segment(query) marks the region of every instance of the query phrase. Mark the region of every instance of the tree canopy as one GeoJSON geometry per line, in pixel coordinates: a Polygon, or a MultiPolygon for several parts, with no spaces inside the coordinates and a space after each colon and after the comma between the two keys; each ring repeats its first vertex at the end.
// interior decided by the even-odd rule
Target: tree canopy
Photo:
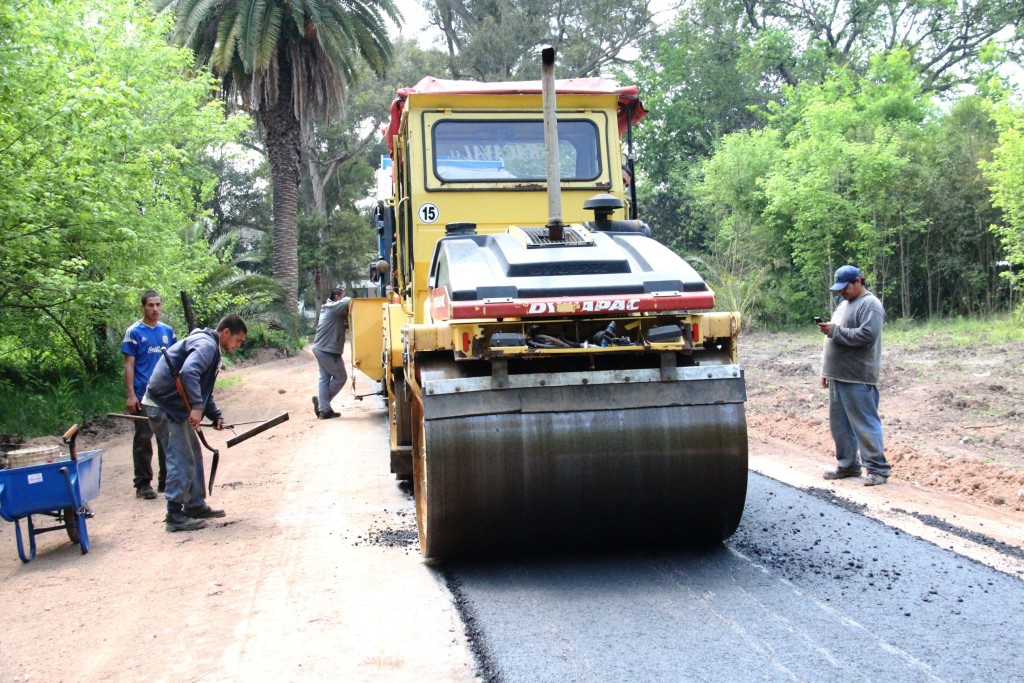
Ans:
{"type": "Polygon", "coordinates": [[[392,0],[347,0],[323,3],[316,0],[212,0],[154,0],[158,10],[169,10],[175,17],[174,41],[193,50],[200,64],[209,66],[219,80],[226,98],[239,101],[254,116],[261,133],[271,170],[273,193],[273,273],[285,288],[284,306],[296,311],[298,296],[298,246],[297,227],[300,150],[302,133],[315,121],[340,113],[347,85],[354,79],[359,61],[366,62],[379,74],[390,61],[391,49],[383,17],[400,20],[392,0]]]}
{"type": "Polygon", "coordinates": [[[0,11],[0,72],[0,216],[3,238],[0,242],[0,358],[49,356],[57,365],[67,365],[68,354],[90,373],[99,370],[107,326],[118,314],[137,314],[137,292],[150,288],[186,287],[210,267],[206,245],[186,245],[180,234],[202,217],[201,203],[215,182],[199,162],[208,149],[234,137],[240,125],[224,117],[223,107],[211,100],[213,82],[188,77],[192,54],[166,45],[167,23],[142,6],[110,0],[52,2],[30,0],[15,8],[6,3],[0,11]]]}
{"type": "Polygon", "coordinates": [[[752,284],[772,283],[760,289],[754,317],[782,322],[829,306],[826,289],[837,266],[854,262],[870,274],[872,289],[884,299],[891,314],[907,318],[990,311],[1007,299],[995,276],[999,253],[989,226],[1001,222],[980,179],[979,166],[996,142],[990,102],[978,96],[963,98],[947,113],[936,107],[924,92],[924,79],[912,66],[908,52],[879,54],[864,77],[841,68],[819,85],[806,83],[786,91],[786,102],[770,107],[766,128],[727,135],[704,167],[699,194],[712,226],[710,249],[727,273],[755,273],[752,284]]]}
{"type": "Polygon", "coordinates": [[[627,46],[635,45],[642,37],[653,33],[649,0],[424,0],[431,22],[443,33],[448,56],[448,67],[452,78],[479,80],[530,80],[538,78],[539,68],[536,57],[540,46],[552,45],[559,54],[559,72],[566,77],[591,76],[622,60],[620,56],[627,46]]]}

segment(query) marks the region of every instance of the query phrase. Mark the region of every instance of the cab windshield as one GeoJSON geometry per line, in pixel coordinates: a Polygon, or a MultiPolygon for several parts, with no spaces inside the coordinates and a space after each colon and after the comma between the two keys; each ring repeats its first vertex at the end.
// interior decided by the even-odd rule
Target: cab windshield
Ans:
{"type": "MultiPolygon", "coordinates": [[[[520,181],[544,182],[546,165],[543,120],[477,120],[459,119],[438,121],[432,128],[434,174],[443,182],[520,181]]],[[[559,120],[558,125],[560,177],[562,181],[593,181],[601,176],[598,128],[591,120],[559,120]]]]}

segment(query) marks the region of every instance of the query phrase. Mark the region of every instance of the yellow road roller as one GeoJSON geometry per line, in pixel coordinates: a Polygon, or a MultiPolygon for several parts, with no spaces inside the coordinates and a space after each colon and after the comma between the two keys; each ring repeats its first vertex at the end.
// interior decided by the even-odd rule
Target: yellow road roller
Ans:
{"type": "Polygon", "coordinates": [[[645,113],[635,86],[622,87],[600,78],[555,80],[553,52],[546,51],[540,81],[481,83],[428,78],[397,93],[387,134],[392,194],[376,207],[382,258],[371,267],[382,296],[352,301],[351,320],[354,367],[382,383],[389,411],[391,468],[398,478],[413,480],[420,544],[424,557],[445,558],[480,554],[721,542],[737,529],[744,507],[748,469],[744,373],[738,362],[739,313],[714,311],[715,294],[688,263],[651,237],[651,228],[638,217],[629,140],[645,113]]]}

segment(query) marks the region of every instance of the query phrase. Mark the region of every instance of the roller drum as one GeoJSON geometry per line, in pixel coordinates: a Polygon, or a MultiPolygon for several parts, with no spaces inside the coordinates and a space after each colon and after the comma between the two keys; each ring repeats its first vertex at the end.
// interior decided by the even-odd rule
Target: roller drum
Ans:
{"type": "Polygon", "coordinates": [[[624,403],[630,407],[573,409],[572,405],[549,403],[546,411],[535,406],[566,399],[562,387],[509,389],[499,395],[502,406],[519,400],[525,407],[517,412],[487,412],[489,392],[445,396],[446,408],[432,417],[431,402],[439,399],[428,394],[415,404],[414,468],[421,546],[425,556],[442,558],[496,552],[631,546],[662,547],[721,541],[731,535],[739,524],[745,501],[747,477],[747,438],[743,401],[662,406],[666,395],[721,395],[721,379],[701,382],[586,387],[600,407],[624,403]]]}

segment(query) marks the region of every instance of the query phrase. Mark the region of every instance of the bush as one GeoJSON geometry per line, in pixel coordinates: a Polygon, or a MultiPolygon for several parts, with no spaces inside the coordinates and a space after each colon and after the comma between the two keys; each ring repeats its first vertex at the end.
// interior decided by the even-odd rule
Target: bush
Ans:
{"type": "Polygon", "coordinates": [[[252,356],[256,349],[263,348],[279,349],[289,356],[295,356],[302,347],[302,339],[294,336],[285,330],[274,329],[265,324],[256,322],[248,325],[248,332],[245,343],[237,353],[236,358],[248,358],[252,356]]]}
{"type": "Polygon", "coordinates": [[[22,439],[61,434],[74,424],[83,425],[110,411],[124,411],[125,393],[123,374],[117,373],[89,377],[61,375],[50,379],[0,377],[0,433],[14,435],[22,439]]]}

